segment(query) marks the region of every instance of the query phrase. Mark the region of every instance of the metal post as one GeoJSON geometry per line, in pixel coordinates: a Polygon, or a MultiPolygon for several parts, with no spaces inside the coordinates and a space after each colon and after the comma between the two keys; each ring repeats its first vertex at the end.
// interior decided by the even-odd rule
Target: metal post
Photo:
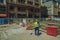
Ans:
{"type": "Polygon", "coordinates": [[[9,25],[9,15],[8,10],[9,12],[9,8],[8,1],[6,5],[8,6],[6,6],[6,10],[8,22],[9,25]]]}

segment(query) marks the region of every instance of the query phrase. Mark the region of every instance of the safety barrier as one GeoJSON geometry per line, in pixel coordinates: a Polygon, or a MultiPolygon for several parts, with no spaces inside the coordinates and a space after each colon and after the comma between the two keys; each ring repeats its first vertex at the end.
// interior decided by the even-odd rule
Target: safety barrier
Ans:
{"type": "Polygon", "coordinates": [[[34,20],[38,20],[39,22],[39,18],[0,18],[0,24],[5,24],[12,23],[17,21],[22,22],[27,22],[29,20],[33,21],[34,20]]]}

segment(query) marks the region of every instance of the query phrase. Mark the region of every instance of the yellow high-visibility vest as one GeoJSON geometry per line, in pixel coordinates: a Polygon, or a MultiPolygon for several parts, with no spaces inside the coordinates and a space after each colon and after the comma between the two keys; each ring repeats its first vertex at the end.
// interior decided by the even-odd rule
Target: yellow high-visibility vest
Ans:
{"type": "Polygon", "coordinates": [[[34,28],[39,27],[39,26],[38,22],[34,22],[34,28]]]}

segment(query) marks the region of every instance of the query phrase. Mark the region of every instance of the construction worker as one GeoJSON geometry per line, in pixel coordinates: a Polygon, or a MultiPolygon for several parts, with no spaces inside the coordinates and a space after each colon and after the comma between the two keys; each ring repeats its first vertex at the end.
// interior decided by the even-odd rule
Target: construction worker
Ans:
{"type": "Polygon", "coordinates": [[[39,24],[36,20],[33,25],[34,25],[34,27],[35,35],[39,35],[39,24]]]}

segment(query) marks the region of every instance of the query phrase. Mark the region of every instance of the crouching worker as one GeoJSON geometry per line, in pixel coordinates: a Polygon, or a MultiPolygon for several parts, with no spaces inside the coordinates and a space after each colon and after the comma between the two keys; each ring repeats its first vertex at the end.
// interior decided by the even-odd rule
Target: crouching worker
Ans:
{"type": "Polygon", "coordinates": [[[34,25],[34,29],[35,35],[39,35],[39,24],[36,20],[33,25],[34,25]]]}

